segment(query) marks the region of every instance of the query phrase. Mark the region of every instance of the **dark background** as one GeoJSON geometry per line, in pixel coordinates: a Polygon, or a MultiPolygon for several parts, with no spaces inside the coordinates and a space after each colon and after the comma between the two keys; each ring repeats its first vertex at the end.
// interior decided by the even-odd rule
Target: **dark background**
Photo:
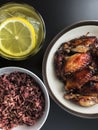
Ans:
{"type": "MultiPolygon", "coordinates": [[[[27,3],[31,5],[39,11],[43,18],[45,22],[46,26],[46,39],[44,44],[42,48],[38,54],[31,58],[27,60],[21,61],[9,61],[5,59],[1,58],[0,59],[0,67],[11,66],[17,66],[26,68],[30,70],[36,74],[42,79],[42,63],[43,57],[47,47],[54,36],[58,33],[64,28],[76,22],[78,22],[84,20],[97,20],[98,18],[98,0],[19,0],[0,0],[0,5],[1,5],[8,2],[20,2],[27,3]]],[[[98,130],[98,119],[87,119],[76,117],[70,114],[63,110],[51,99],[51,103],[50,112],[47,120],[41,130],[98,130]]]]}

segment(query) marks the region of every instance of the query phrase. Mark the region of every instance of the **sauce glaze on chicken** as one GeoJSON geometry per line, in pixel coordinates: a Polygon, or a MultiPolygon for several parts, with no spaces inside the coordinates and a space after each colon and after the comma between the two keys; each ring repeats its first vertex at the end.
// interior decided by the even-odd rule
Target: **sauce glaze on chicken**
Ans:
{"type": "Polygon", "coordinates": [[[78,104],[86,107],[94,105],[98,103],[98,40],[96,36],[81,36],[81,37],[74,39],[71,40],[62,44],[58,49],[55,54],[54,59],[54,69],[55,67],[56,76],[64,83],[65,89],[65,93],[64,97],[65,99],[73,101],[78,104]]]}

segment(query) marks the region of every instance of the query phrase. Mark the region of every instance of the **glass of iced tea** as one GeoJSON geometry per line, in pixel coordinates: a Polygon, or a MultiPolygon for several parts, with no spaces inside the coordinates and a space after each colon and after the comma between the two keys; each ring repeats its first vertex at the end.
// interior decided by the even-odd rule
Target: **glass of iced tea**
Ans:
{"type": "Polygon", "coordinates": [[[12,3],[8,3],[2,6],[1,5],[0,12],[0,52],[1,56],[7,58],[7,59],[22,60],[27,58],[31,56],[36,54],[40,49],[43,44],[45,37],[46,32],[45,27],[45,25],[43,19],[39,13],[39,12],[35,10],[32,6],[26,4],[12,3]]]}

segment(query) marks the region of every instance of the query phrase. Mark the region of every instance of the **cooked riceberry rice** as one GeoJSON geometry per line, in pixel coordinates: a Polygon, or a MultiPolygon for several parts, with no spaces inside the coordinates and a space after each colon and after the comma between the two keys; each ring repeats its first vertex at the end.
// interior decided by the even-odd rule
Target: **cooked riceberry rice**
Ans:
{"type": "Polygon", "coordinates": [[[9,74],[5,74],[0,76],[0,128],[4,130],[10,130],[14,127],[25,124],[29,126],[34,125],[38,119],[42,116],[44,110],[45,104],[45,102],[44,95],[39,86],[36,82],[32,77],[25,73],[20,72],[16,71],[18,72],[13,72],[9,74]]]}

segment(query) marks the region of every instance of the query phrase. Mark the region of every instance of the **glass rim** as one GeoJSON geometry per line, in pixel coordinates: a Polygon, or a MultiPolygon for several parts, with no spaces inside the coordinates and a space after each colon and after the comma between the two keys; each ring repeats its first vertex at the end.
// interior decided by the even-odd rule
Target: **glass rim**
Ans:
{"type": "Polygon", "coordinates": [[[46,34],[46,27],[45,22],[42,16],[37,9],[34,8],[33,5],[30,5],[26,3],[20,2],[6,2],[8,3],[1,4],[0,7],[0,11],[1,11],[6,8],[8,8],[8,7],[13,5],[14,6],[18,6],[22,7],[27,8],[35,12],[35,13],[39,18],[41,21],[42,26],[43,34],[40,44],[38,45],[36,51],[35,49],[34,53],[32,49],[32,53],[31,51],[28,55],[18,56],[20,57],[15,56],[11,56],[6,53],[0,52],[0,56],[6,59],[11,60],[24,60],[30,58],[32,56],[34,56],[38,51],[39,53],[39,51],[42,47],[45,42],[46,34]]]}

